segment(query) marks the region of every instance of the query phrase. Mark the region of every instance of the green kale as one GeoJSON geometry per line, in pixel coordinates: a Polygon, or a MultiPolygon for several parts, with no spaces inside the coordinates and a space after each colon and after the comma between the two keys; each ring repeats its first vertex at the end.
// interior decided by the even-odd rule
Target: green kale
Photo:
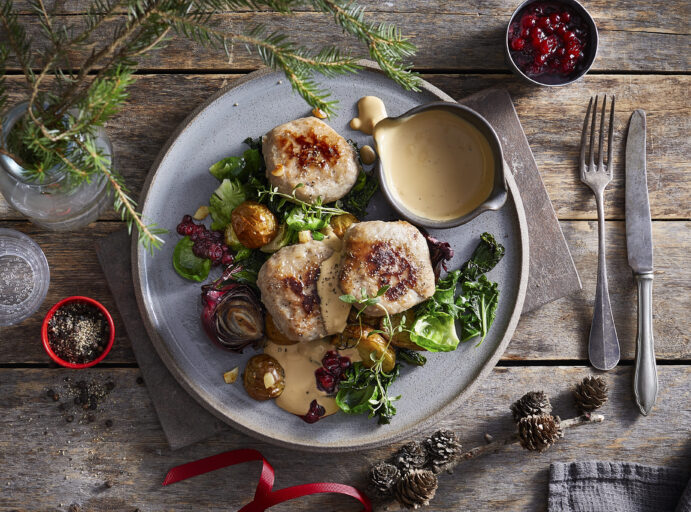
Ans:
{"type": "Polygon", "coordinates": [[[193,252],[192,248],[195,243],[187,236],[178,241],[174,249],[173,256],[173,264],[174,268],[179,275],[186,279],[202,282],[207,278],[211,267],[211,260],[197,257],[193,252]]]}
{"type": "Polygon", "coordinates": [[[362,218],[366,216],[366,210],[370,201],[379,188],[379,184],[377,179],[373,173],[367,173],[360,170],[357,181],[351,190],[342,198],[336,202],[336,206],[344,209],[352,213],[357,217],[362,218]]]}
{"type": "Polygon", "coordinates": [[[461,311],[459,318],[462,326],[461,341],[467,341],[476,337],[480,337],[479,345],[484,340],[491,325],[496,315],[499,293],[497,283],[489,281],[485,275],[481,275],[477,281],[464,281],[461,286],[462,293],[456,298],[456,303],[461,311]]]}
{"type": "Polygon", "coordinates": [[[359,414],[368,413],[370,418],[377,416],[379,424],[388,424],[396,413],[396,409],[392,402],[399,400],[401,396],[393,397],[388,396],[388,388],[399,375],[399,365],[397,364],[390,373],[385,373],[380,369],[376,369],[377,364],[372,368],[368,368],[360,362],[356,362],[346,372],[346,378],[339,383],[339,390],[336,396],[336,403],[343,412],[350,414],[359,414]]]}
{"type": "Polygon", "coordinates": [[[481,239],[478,245],[475,249],[470,259],[462,266],[461,271],[463,275],[462,281],[472,281],[477,280],[480,275],[488,272],[494,268],[502,258],[505,252],[504,246],[495,241],[494,236],[486,232],[481,235],[481,239]]]}
{"type": "Polygon", "coordinates": [[[397,352],[399,358],[409,364],[416,366],[424,366],[427,361],[426,357],[422,355],[419,351],[403,348],[399,348],[397,352]]]}

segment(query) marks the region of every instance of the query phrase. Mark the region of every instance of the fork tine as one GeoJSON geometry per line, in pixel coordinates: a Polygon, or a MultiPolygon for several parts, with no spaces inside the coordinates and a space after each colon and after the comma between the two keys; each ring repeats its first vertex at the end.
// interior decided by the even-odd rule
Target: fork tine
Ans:
{"type": "Polygon", "coordinates": [[[593,100],[591,96],[588,106],[584,121],[581,142],[580,159],[579,157],[580,176],[583,180],[586,167],[585,161],[586,147],[587,136],[588,128],[588,123],[593,100]]]}
{"type": "Polygon", "coordinates": [[[603,100],[601,117],[600,130],[598,149],[599,158],[598,161],[598,171],[604,171],[603,163],[605,150],[604,146],[605,124],[606,115],[607,107],[607,95],[604,95],[603,100]]]}
{"type": "Polygon", "coordinates": [[[591,126],[589,154],[589,165],[588,170],[590,171],[594,170],[594,166],[595,146],[594,142],[597,117],[598,97],[596,94],[594,105],[591,126]]]}
{"type": "Polygon", "coordinates": [[[611,97],[611,109],[609,126],[608,143],[608,152],[607,167],[607,171],[611,178],[613,174],[613,139],[614,125],[615,103],[615,97],[613,94],[611,97]]]}

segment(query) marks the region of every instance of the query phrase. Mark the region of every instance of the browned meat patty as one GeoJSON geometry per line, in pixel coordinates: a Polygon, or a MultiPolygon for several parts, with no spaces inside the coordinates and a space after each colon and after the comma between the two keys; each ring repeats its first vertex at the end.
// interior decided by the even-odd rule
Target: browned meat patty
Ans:
{"type": "Polygon", "coordinates": [[[262,150],[267,168],[267,177],[272,186],[278,188],[280,192],[290,194],[298,184],[304,184],[294,192],[299,199],[312,203],[320,196],[324,202],[332,202],[344,196],[354,185],[359,172],[356,153],[352,146],[330,126],[315,117],[308,117],[295,120],[276,127],[263,136],[262,150]]]}
{"type": "Polygon", "coordinates": [[[272,255],[261,268],[258,275],[257,284],[261,292],[261,299],[278,329],[288,338],[295,341],[305,340],[309,341],[324,337],[326,333],[320,307],[320,300],[317,289],[321,263],[333,253],[332,249],[322,242],[313,241],[307,243],[288,246],[281,249],[272,255]]]}
{"type": "MultiPolygon", "coordinates": [[[[417,228],[404,221],[389,222],[379,221],[355,223],[345,232],[343,258],[341,263],[340,284],[343,293],[360,298],[363,287],[369,296],[374,296],[382,286],[389,285],[388,289],[379,302],[391,314],[402,312],[422,302],[433,295],[435,288],[434,274],[426,241],[417,228]]],[[[366,314],[374,316],[384,316],[384,312],[380,307],[371,306],[364,310],[366,314]]]]}

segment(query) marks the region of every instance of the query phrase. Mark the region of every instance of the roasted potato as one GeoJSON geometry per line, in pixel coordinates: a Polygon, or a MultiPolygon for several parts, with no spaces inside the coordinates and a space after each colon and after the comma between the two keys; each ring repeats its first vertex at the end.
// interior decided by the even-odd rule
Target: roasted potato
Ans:
{"type": "Polygon", "coordinates": [[[377,359],[384,355],[382,366],[383,371],[388,372],[392,370],[395,365],[396,359],[395,351],[387,345],[389,344],[380,334],[372,332],[374,329],[365,325],[353,324],[349,324],[334,343],[341,347],[356,347],[361,358],[364,366],[371,367],[375,364],[370,357],[370,353],[374,352],[377,359]]]}
{"type": "Polygon", "coordinates": [[[240,243],[244,246],[251,249],[259,248],[269,243],[276,235],[278,231],[278,224],[275,216],[265,205],[252,201],[245,201],[236,207],[231,214],[231,222],[232,228],[240,243]]]}
{"type": "Polygon", "coordinates": [[[268,339],[272,342],[278,345],[292,345],[298,343],[298,341],[291,340],[284,335],[280,331],[275,324],[271,315],[267,312],[265,316],[265,333],[268,339]]]}
{"type": "Polygon", "coordinates": [[[345,213],[337,216],[333,216],[330,221],[330,225],[333,230],[334,234],[339,238],[343,238],[344,234],[348,227],[353,224],[358,222],[358,219],[353,215],[349,213],[345,213]]]}
{"type": "Polygon", "coordinates": [[[243,375],[243,384],[248,394],[254,399],[260,401],[266,400],[280,396],[285,387],[285,371],[276,359],[266,354],[260,354],[252,357],[248,362],[243,375]]]}
{"type": "MultiPolygon", "coordinates": [[[[422,351],[426,350],[410,340],[410,333],[404,330],[396,333],[391,341],[391,344],[397,347],[412,350],[422,351]]],[[[394,329],[400,325],[403,318],[405,315],[405,322],[404,327],[409,328],[412,323],[414,316],[411,311],[395,314],[391,316],[391,322],[394,329]]],[[[387,331],[385,324],[386,317],[382,317],[378,319],[379,323],[379,329],[385,332],[387,331]]]]}

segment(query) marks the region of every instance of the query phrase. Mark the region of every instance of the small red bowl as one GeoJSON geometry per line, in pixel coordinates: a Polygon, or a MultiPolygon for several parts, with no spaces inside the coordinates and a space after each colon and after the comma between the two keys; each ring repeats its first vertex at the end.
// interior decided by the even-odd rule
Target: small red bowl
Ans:
{"type": "Polygon", "coordinates": [[[102,361],[110,351],[114,343],[115,334],[114,323],[112,317],[106,308],[99,302],[88,297],[80,296],[73,296],[64,299],[55,304],[48,312],[43,320],[41,334],[43,346],[45,350],[52,360],[63,367],[74,369],[81,369],[91,367],[102,361]],[[109,340],[103,352],[95,359],[89,362],[79,364],[71,363],[62,359],[55,354],[50,345],[48,338],[48,322],[59,308],[69,303],[80,302],[89,304],[100,310],[107,319],[109,326],[109,340]]]}

